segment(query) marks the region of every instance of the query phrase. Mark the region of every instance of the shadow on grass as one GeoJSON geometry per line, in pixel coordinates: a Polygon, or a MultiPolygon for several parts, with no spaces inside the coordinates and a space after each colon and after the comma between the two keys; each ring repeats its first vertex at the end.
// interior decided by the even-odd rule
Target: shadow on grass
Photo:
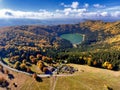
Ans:
{"type": "Polygon", "coordinates": [[[15,78],[14,77],[12,74],[8,74],[8,78],[11,80],[15,78]]]}
{"type": "Polygon", "coordinates": [[[6,80],[0,83],[0,87],[4,88],[9,86],[8,80],[7,82],[6,80]]]}
{"type": "Polygon", "coordinates": [[[43,81],[42,78],[38,77],[37,76],[36,81],[41,82],[43,81]]]}

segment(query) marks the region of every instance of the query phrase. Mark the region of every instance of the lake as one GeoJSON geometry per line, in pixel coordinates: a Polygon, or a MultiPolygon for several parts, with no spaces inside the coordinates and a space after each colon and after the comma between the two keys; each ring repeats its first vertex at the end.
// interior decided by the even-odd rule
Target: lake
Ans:
{"type": "Polygon", "coordinates": [[[68,40],[73,44],[80,44],[83,40],[83,35],[78,33],[73,33],[75,34],[64,34],[60,36],[62,38],[68,40]]]}

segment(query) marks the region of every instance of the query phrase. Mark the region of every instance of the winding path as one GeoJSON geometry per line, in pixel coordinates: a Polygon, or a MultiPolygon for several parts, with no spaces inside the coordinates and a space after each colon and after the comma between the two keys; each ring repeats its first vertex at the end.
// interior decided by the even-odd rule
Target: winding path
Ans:
{"type": "MultiPolygon", "coordinates": [[[[8,69],[16,72],[25,74],[31,76],[32,76],[32,74],[22,71],[12,68],[2,62],[1,58],[0,60],[0,64],[4,67],[8,69]]],[[[36,76],[43,77],[48,77],[52,76],[48,74],[49,75],[43,74],[39,75],[39,74],[36,76]]]]}
{"type": "MultiPolygon", "coordinates": [[[[50,90],[55,90],[56,84],[59,76],[60,77],[63,76],[61,77],[66,76],[74,76],[71,74],[64,75],[66,74],[55,75],[43,74],[39,75],[41,74],[37,74],[38,77],[48,77],[52,76],[51,79],[52,79],[51,82],[51,86],[50,90]]],[[[32,74],[26,72],[20,71],[16,69],[12,68],[7,65],[3,63],[2,59],[0,59],[0,64],[4,67],[15,72],[22,73],[27,75],[32,76],[32,74]]]]}
{"type": "MultiPolygon", "coordinates": [[[[12,68],[7,65],[3,63],[2,59],[0,59],[0,64],[4,67],[8,69],[16,72],[25,74],[31,76],[32,76],[32,74],[22,71],[12,68]]],[[[43,74],[37,74],[38,77],[44,77],[57,76],[59,77],[64,76],[74,76],[71,74],[66,74],[68,75],[63,74],[57,75],[43,74]]]]}

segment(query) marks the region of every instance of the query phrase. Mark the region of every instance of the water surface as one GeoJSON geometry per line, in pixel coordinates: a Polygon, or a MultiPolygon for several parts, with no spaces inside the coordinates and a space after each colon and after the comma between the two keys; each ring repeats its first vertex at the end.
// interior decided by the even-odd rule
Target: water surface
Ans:
{"type": "Polygon", "coordinates": [[[68,40],[73,44],[78,44],[82,42],[83,40],[83,35],[76,33],[72,34],[64,34],[60,36],[62,38],[68,40]]]}

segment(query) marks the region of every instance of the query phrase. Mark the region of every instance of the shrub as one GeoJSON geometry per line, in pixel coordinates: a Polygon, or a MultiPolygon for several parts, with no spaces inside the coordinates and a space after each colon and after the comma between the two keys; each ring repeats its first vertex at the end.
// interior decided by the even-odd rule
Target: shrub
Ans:
{"type": "Polygon", "coordinates": [[[110,63],[107,61],[105,62],[104,62],[102,66],[103,68],[107,68],[110,63]]]}
{"type": "Polygon", "coordinates": [[[20,67],[20,62],[18,60],[14,65],[15,70],[16,69],[19,69],[20,67]]]}
{"type": "Polygon", "coordinates": [[[87,60],[87,65],[92,66],[92,60],[87,60]]]}
{"type": "Polygon", "coordinates": [[[29,73],[31,73],[31,70],[28,66],[26,71],[29,73]]]}
{"type": "Polygon", "coordinates": [[[47,73],[46,72],[48,71],[47,67],[43,67],[43,72],[47,73]]]}
{"type": "Polygon", "coordinates": [[[27,68],[26,69],[26,64],[22,63],[20,66],[20,69],[25,71],[27,68]]]}
{"type": "Polygon", "coordinates": [[[97,60],[93,61],[93,65],[96,66],[97,65],[97,61],[95,61],[97,60]]]}
{"type": "Polygon", "coordinates": [[[108,64],[107,69],[112,70],[113,69],[113,65],[112,64],[108,64]]]}
{"type": "Polygon", "coordinates": [[[22,63],[26,64],[26,59],[25,59],[21,61],[23,62],[22,63]]]}
{"type": "Polygon", "coordinates": [[[37,62],[37,64],[38,68],[42,70],[42,69],[44,65],[42,61],[41,60],[37,62]]]}

